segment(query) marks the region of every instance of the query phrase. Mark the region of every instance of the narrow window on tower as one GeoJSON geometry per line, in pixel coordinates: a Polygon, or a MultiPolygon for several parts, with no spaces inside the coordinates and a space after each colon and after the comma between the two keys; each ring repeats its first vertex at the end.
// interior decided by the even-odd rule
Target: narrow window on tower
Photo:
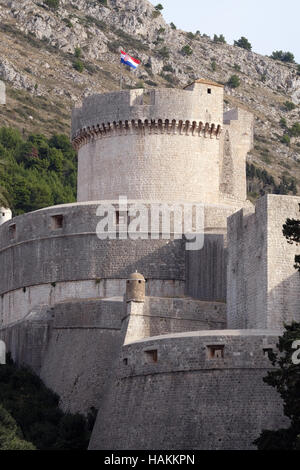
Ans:
{"type": "Polygon", "coordinates": [[[208,359],[223,359],[224,357],[224,345],[209,345],[211,346],[207,346],[207,355],[208,359]]]}

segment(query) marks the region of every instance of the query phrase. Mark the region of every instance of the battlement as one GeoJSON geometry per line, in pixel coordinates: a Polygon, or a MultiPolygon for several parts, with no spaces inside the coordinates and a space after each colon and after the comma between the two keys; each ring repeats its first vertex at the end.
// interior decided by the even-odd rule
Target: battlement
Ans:
{"type": "Polygon", "coordinates": [[[82,129],[97,127],[98,124],[106,123],[140,121],[145,122],[146,120],[151,121],[168,120],[213,123],[217,126],[223,124],[223,87],[216,84],[198,81],[194,83],[183,90],[175,89],[168,89],[146,90],[142,89],[130,90],[93,95],[84,100],[82,107],[74,109],[72,113],[72,139],[76,138],[82,129]]]}
{"type": "Polygon", "coordinates": [[[219,138],[222,130],[221,125],[192,121],[194,122],[179,120],[180,121],[166,119],[151,120],[146,119],[145,121],[140,120],[122,121],[110,123],[110,122],[78,130],[73,140],[73,146],[77,151],[82,146],[93,140],[108,137],[136,134],[144,135],[159,134],[168,134],[188,136],[188,135],[202,137],[219,138]]]}

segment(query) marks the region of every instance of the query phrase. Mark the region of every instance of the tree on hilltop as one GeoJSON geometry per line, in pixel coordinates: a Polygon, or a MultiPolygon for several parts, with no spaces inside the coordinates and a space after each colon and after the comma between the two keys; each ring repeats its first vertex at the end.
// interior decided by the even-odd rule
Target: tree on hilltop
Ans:
{"type": "Polygon", "coordinates": [[[234,42],[234,46],[236,46],[250,51],[252,50],[252,46],[251,44],[246,37],[241,37],[239,40],[235,41],[234,42]]]}
{"type": "Polygon", "coordinates": [[[280,50],[281,51],[273,51],[272,55],[270,57],[275,60],[277,60],[288,63],[295,63],[295,59],[294,54],[293,54],[290,52],[284,52],[280,50]]]}

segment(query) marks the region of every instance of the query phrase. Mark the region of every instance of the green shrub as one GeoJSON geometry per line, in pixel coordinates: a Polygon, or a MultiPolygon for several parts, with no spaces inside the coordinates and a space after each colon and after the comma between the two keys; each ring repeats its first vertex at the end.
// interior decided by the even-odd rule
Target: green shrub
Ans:
{"type": "MultiPolygon", "coordinates": [[[[87,449],[92,423],[79,414],[72,415],[68,413],[64,414],[59,407],[59,397],[45,386],[39,377],[28,369],[23,367],[19,369],[8,357],[7,364],[0,367],[0,404],[11,416],[15,422],[22,430],[23,438],[30,442],[39,450],[57,450],[61,449],[70,450],[83,450],[87,449]]],[[[13,421],[2,413],[2,421],[5,420],[8,425],[9,429],[17,434],[17,430],[13,421]]],[[[1,407],[0,409],[0,427],[1,425],[1,407]]],[[[24,446],[29,444],[23,443],[24,446]]]]}
{"type": "Polygon", "coordinates": [[[186,45],[182,47],[181,52],[184,55],[189,56],[193,54],[193,50],[192,49],[189,45],[186,45]]]}
{"type": "Polygon", "coordinates": [[[293,125],[290,130],[290,132],[291,136],[295,137],[299,137],[300,135],[300,123],[298,122],[294,124],[293,125]]]}
{"type": "Polygon", "coordinates": [[[239,72],[241,71],[241,69],[240,65],[239,65],[235,63],[234,65],[234,69],[239,72]]]}
{"type": "Polygon", "coordinates": [[[288,146],[290,145],[290,136],[288,134],[284,134],[281,139],[281,143],[282,143],[288,146]]]}
{"type": "MultiPolygon", "coordinates": [[[[134,49],[138,51],[147,51],[149,50],[149,46],[140,40],[122,30],[123,29],[113,29],[113,32],[122,39],[122,47],[134,49]]],[[[120,44],[119,42],[118,49],[119,51],[120,49],[120,44]]]]}
{"type": "Polygon", "coordinates": [[[190,40],[196,39],[195,38],[195,34],[191,32],[187,32],[186,35],[186,37],[190,40]]]}
{"type": "Polygon", "coordinates": [[[286,129],[287,127],[287,122],[285,118],[281,118],[279,123],[282,128],[286,129]]]}
{"type": "Polygon", "coordinates": [[[159,50],[157,51],[157,55],[163,59],[168,59],[170,57],[170,53],[168,48],[165,46],[163,47],[159,50]]]}
{"type": "Polygon", "coordinates": [[[83,62],[79,59],[76,59],[73,63],[73,68],[76,70],[81,73],[84,71],[84,66],[83,62]]]}
{"type": "Polygon", "coordinates": [[[161,15],[160,11],[154,10],[152,13],[152,18],[154,18],[154,19],[160,16],[161,15]]]}
{"type": "Polygon", "coordinates": [[[34,445],[27,441],[23,440],[22,430],[18,427],[16,422],[7,410],[0,404],[0,451],[11,450],[35,450],[34,445]]]}
{"type": "Polygon", "coordinates": [[[144,82],[150,86],[157,87],[158,85],[157,83],[151,80],[147,80],[144,82]]]}
{"type": "Polygon", "coordinates": [[[240,79],[237,75],[232,75],[228,81],[227,84],[230,88],[238,88],[240,85],[241,84],[240,79]]]}
{"type": "Polygon", "coordinates": [[[156,5],[155,8],[156,11],[161,11],[165,8],[161,5],[163,4],[160,4],[160,3],[156,5]]]}
{"type": "Polygon", "coordinates": [[[60,2],[59,0],[45,0],[42,2],[50,8],[50,9],[57,10],[59,8],[60,2]]]}
{"type": "Polygon", "coordinates": [[[212,71],[216,71],[217,69],[217,64],[215,60],[212,60],[211,63],[211,67],[212,71]]]}
{"type": "Polygon", "coordinates": [[[262,74],[261,75],[261,79],[260,77],[261,82],[265,83],[267,79],[267,75],[268,74],[264,73],[262,74]]]}
{"type": "Polygon", "coordinates": [[[169,64],[163,66],[163,71],[168,72],[174,73],[175,71],[171,65],[169,64]]]}
{"type": "Polygon", "coordinates": [[[5,162],[5,171],[0,168],[0,186],[5,187],[14,215],[18,215],[54,205],[76,201],[77,160],[76,153],[73,149],[68,137],[64,135],[55,135],[49,139],[39,134],[30,134],[26,141],[17,130],[3,126],[0,130],[0,147],[1,157],[5,162]]]}
{"type": "Polygon", "coordinates": [[[287,111],[291,111],[295,109],[296,107],[296,105],[292,102],[287,101],[284,103],[284,107],[285,107],[287,111]]]}
{"type": "Polygon", "coordinates": [[[63,18],[63,22],[70,28],[74,27],[73,26],[72,22],[67,18],[63,18]]]}
{"type": "Polygon", "coordinates": [[[252,50],[252,46],[250,42],[249,42],[247,38],[243,37],[242,36],[239,40],[235,41],[234,40],[234,45],[250,51],[252,50]]]}
{"type": "Polygon", "coordinates": [[[173,75],[175,74],[164,74],[162,73],[161,75],[166,81],[175,86],[179,83],[179,81],[176,76],[173,75]]]}
{"type": "Polygon", "coordinates": [[[98,2],[102,5],[106,7],[108,6],[107,0],[98,0],[98,2]]]}
{"type": "Polygon", "coordinates": [[[80,47],[76,47],[74,53],[75,57],[79,59],[82,55],[82,52],[80,47]]]}
{"type": "Polygon", "coordinates": [[[107,43],[108,48],[110,52],[115,53],[119,52],[120,48],[120,41],[116,40],[112,41],[111,41],[107,43]]]}
{"type": "Polygon", "coordinates": [[[176,25],[172,22],[170,24],[171,29],[176,30],[177,29],[176,25]]]}
{"type": "Polygon", "coordinates": [[[223,34],[220,34],[218,37],[215,33],[214,36],[213,41],[216,43],[226,44],[226,42],[225,38],[223,34]]]}
{"type": "Polygon", "coordinates": [[[294,55],[290,52],[284,52],[280,50],[281,51],[274,51],[270,57],[275,60],[277,60],[288,63],[295,63],[295,59],[294,55]]]}

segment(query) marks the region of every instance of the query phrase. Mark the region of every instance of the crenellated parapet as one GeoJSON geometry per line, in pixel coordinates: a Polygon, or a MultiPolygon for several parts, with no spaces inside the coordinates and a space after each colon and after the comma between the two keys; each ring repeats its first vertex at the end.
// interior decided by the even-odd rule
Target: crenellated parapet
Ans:
{"type": "Polygon", "coordinates": [[[224,91],[222,86],[204,81],[200,81],[194,83],[185,89],[166,89],[146,90],[142,89],[128,90],[93,95],[86,98],[83,102],[81,107],[73,109],[72,114],[72,128],[71,135],[73,140],[81,129],[91,128],[99,123],[116,123],[134,120],[143,122],[146,120],[158,122],[160,120],[165,121],[170,119],[179,122],[180,120],[193,122],[214,123],[217,125],[223,125],[223,105],[224,91]]]}
{"type": "Polygon", "coordinates": [[[154,120],[156,119],[134,120],[128,121],[128,120],[110,123],[99,123],[90,127],[84,128],[77,131],[72,141],[74,147],[77,151],[84,145],[96,139],[100,139],[108,137],[136,134],[144,135],[159,134],[190,136],[194,136],[208,138],[219,138],[221,134],[222,129],[220,124],[215,124],[185,120],[167,119],[162,119],[154,120]]]}

